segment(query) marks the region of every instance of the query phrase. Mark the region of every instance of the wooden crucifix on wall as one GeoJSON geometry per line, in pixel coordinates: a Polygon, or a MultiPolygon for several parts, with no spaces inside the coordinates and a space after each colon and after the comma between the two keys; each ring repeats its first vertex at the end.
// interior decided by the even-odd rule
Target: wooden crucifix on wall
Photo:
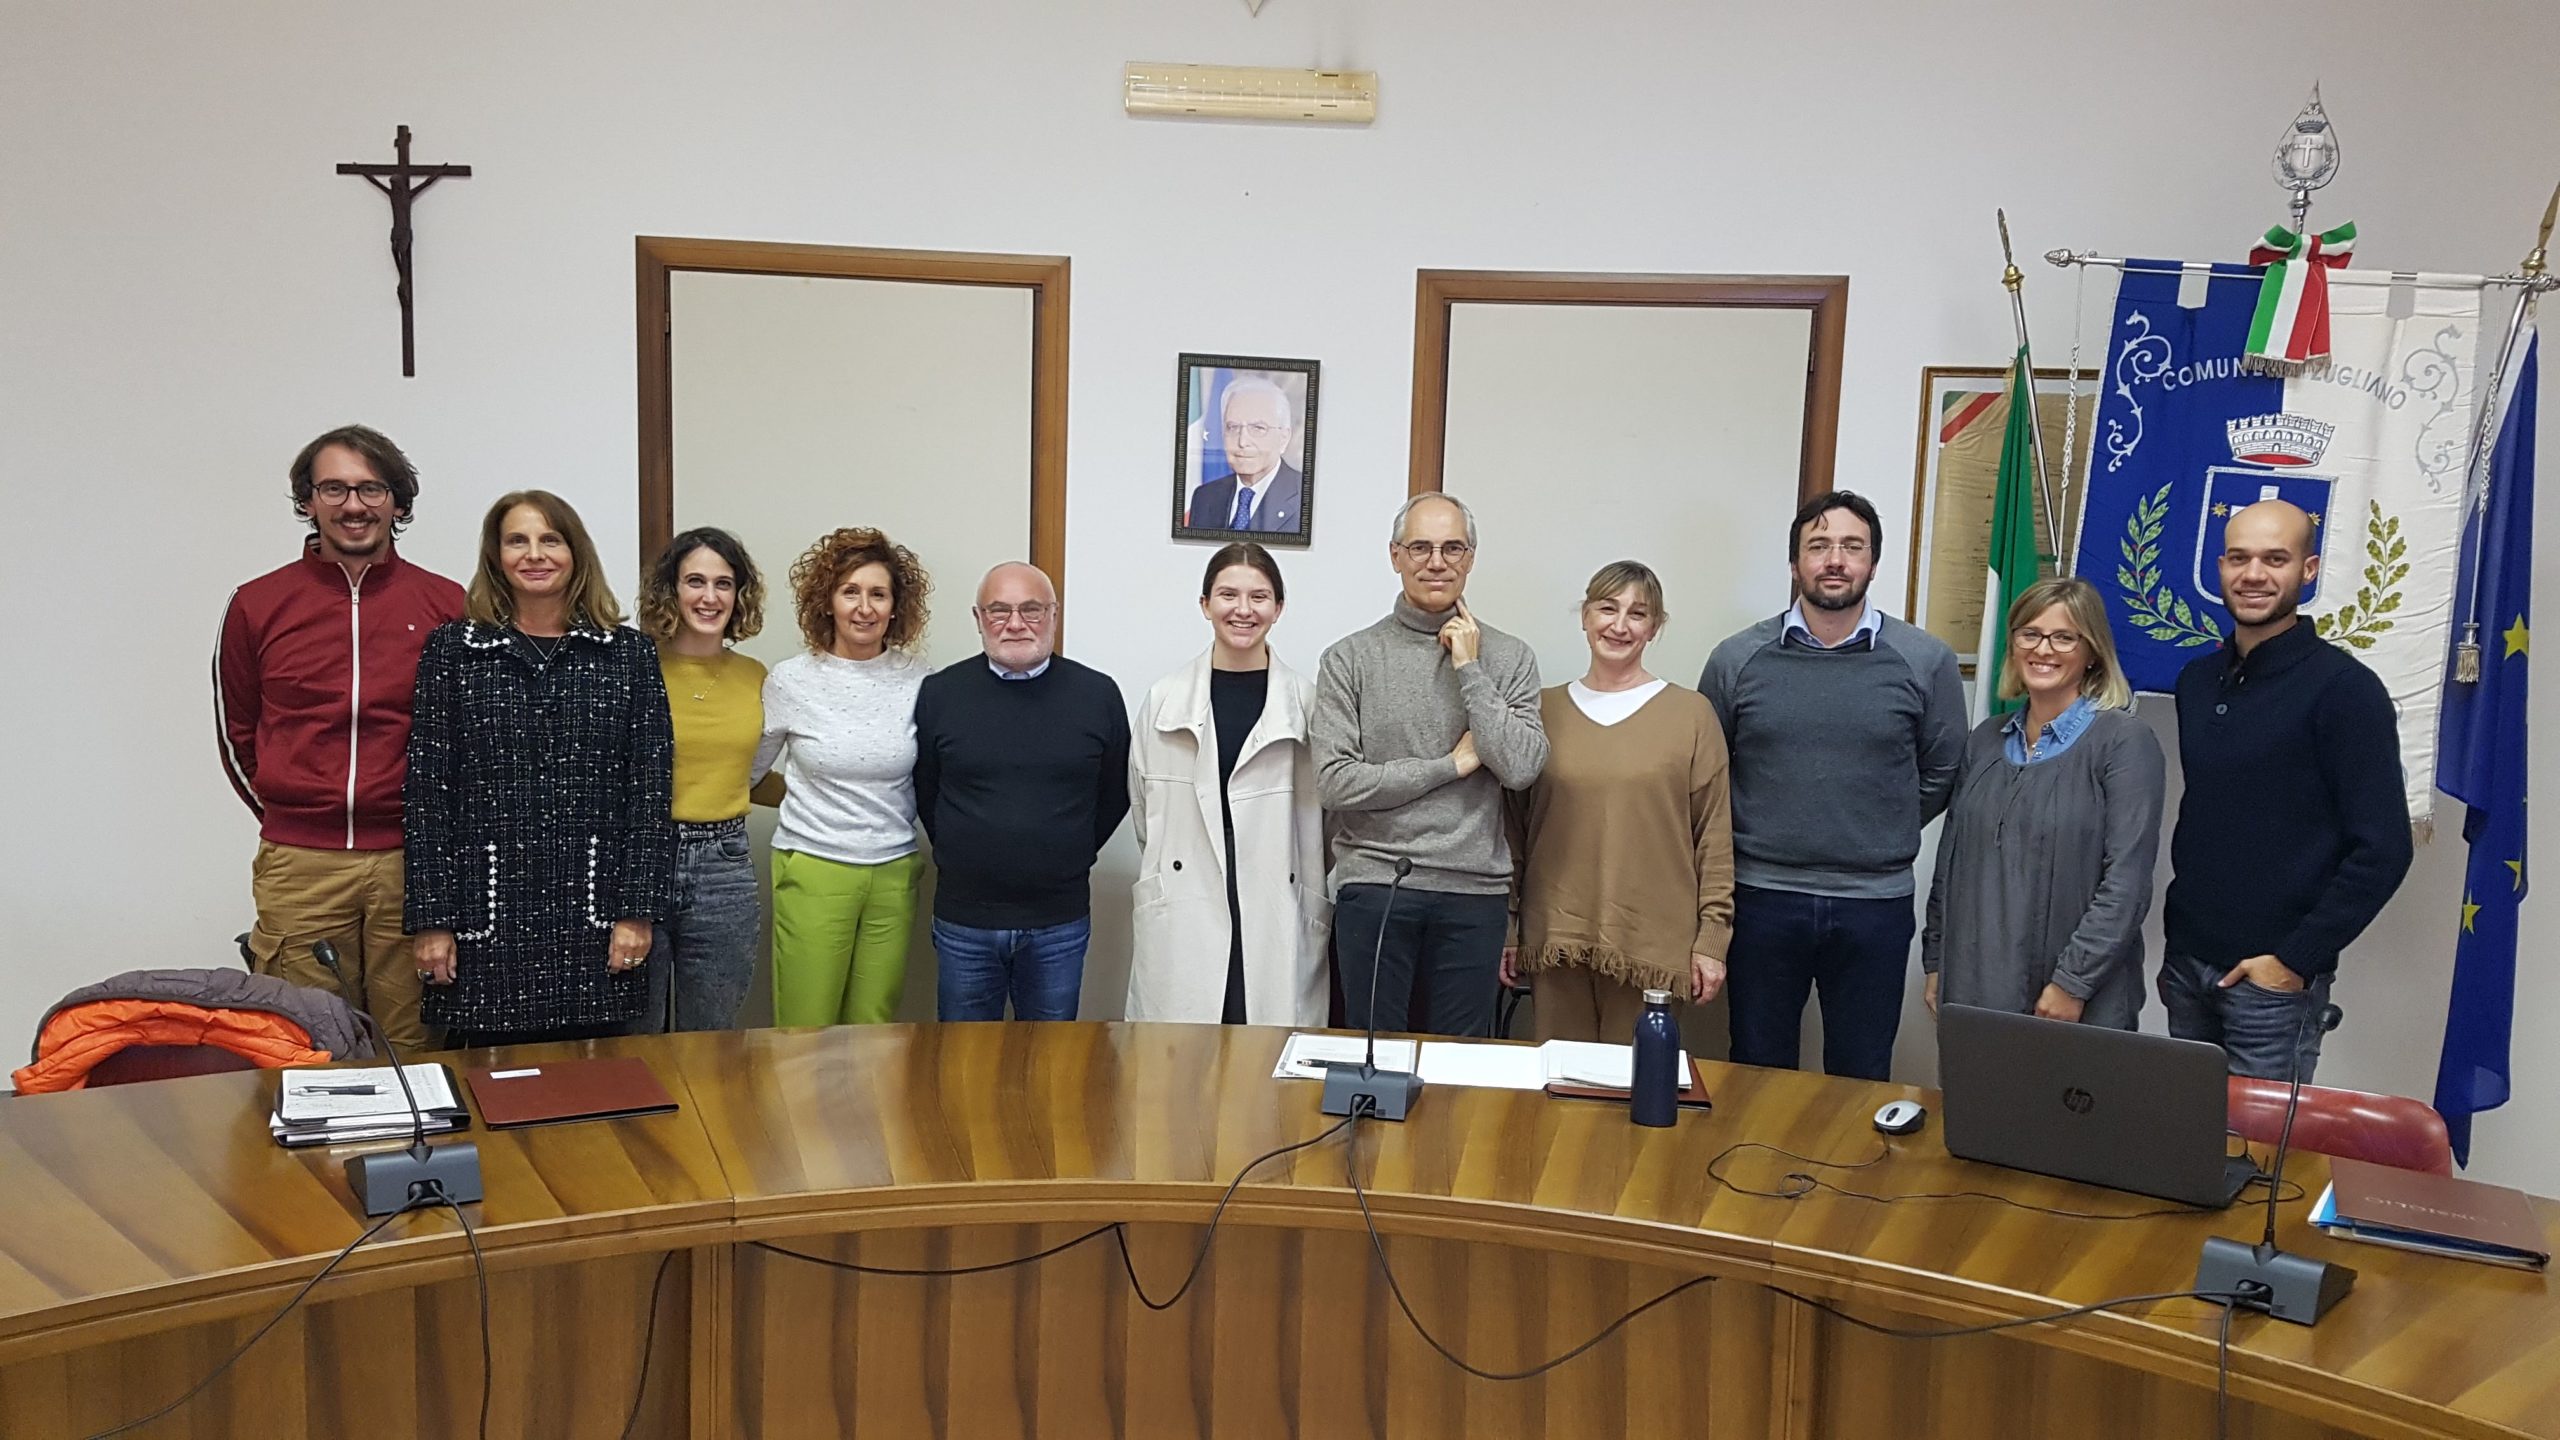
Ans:
{"type": "Polygon", "coordinates": [[[472,173],[470,165],[413,166],[410,159],[411,131],[406,125],[399,125],[395,135],[396,164],[341,163],[335,173],[364,177],[389,199],[392,215],[390,242],[397,275],[396,293],[401,313],[402,374],[407,378],[415,375],[412,205],[417,197],[441,178],[468,178],[472,173]]]}

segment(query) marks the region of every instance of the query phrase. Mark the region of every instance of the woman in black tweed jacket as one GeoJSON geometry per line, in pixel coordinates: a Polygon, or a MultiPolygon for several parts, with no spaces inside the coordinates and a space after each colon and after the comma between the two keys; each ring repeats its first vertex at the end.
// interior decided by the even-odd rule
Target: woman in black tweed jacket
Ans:
{"type": "Polygon", "coordinates": [[[675,849],[671,817],[672,739],[668,705],[653,642],[625,625],[577,512],[555,495],[531,489],[502,497],[486,516],[465,619],[439,627],[428,640],[418,668],[405,794],[405,927],[415,936],[426,1020],[464,1048],[621,1034],[644,1011],[648,987],[639,970],[672,897],[675,849]]]}

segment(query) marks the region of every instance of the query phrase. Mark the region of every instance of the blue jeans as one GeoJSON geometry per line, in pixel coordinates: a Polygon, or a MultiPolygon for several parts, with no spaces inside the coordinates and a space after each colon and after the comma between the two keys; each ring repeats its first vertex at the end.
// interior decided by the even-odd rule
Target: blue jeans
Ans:
{"type": "Polygon", "coordinates": [[[756,878],[744,818],[704,825],[679,821],[673,908],[654,928],[652,947],[645,968],[649,991],[648,1008],[632,1028],[634,1033],[734,1029],[753,976],[757,944],[762,926],[756,878]]]}
{"type": "Polygon", "coordinates": [[[930,931],[937,958],[937,1018],[942,1021],[1003,1020],[1009,997],[1016,1020],[1075,1020],[1091,924],[1089,916],[1061,924],[1031,929],[980,929],[932,919],[930,931]]]}
{"type": "Polygon", "coordinates": [[[1889,1079],[1916,923],[1912,897],[1838,898],[1736,884],[1734,895],[1735,920],[1727,958],[1732,1062],[1791,1069],[1799,1066],[1802,1016],[1809,998],[1819,989],[1826,1074],[1876,1080],[1889,1079]]]}
{"type": "Polygon", "coordinates": [[[2167,1011],[2167,1026],[2172,1037],[2214,1043],[2225,1049],[2230,1074],[2284,1082],[2291,1079],[2295,1046],[2300,1045],[2301,1080],[2310,1083],[2320,1056],[2322,1033],[2317,1023],[2305,1024],[2305,1016],[2327,1007],[2333,975],[2312,976],[2302,991],[2272,991],[2243,979],[2224,989],[2218,983],[2227,969],[2173,951],[2164,956],[2157,987],[2167,1011]]]}

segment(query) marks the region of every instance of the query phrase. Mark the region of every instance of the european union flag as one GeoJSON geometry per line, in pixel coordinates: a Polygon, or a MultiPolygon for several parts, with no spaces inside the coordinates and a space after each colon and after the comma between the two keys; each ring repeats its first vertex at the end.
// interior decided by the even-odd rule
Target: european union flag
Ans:
{"type": "Polygon", "coordinates": [[[2459,1160],[2467,1166],[2473,1114],[2505,1104],[2509,1096],[2519,910],[2527,892],[2525,806],[2533,467],[2538,369],[2535,333],[2527,324],[2490,457],[2485,498],[2467,520],[2455,597],[2455,635],[2477,635],[2481,669],[2476,683],[2449,678],[2441,710],[2437,787],[2468,806],[2463,832],[2469,848],[2450,1005],[2435,1095],[2459,1160]]]}

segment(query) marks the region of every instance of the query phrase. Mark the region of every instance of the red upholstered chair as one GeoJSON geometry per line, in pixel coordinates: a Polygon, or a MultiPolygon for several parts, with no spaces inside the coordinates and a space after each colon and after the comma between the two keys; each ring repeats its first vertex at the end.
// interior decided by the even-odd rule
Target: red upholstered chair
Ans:
{"type": "Polygon", "coordinates": [[[127,1047],[99,1062],[88,1072],[88,1086],[93,1087],[259,1068],[255,1061],[215,1045],[168,1046],[140,1045],[127,1047]]]}
{"type": "MultiPolygon", "coordinates": [[[[2410,1098],[2304,1085],[2291,1141],[2294,1148],[2403,1169],[2443,1175],[2452,1174],[2453,1156],[2444,1120],[2429,1105],[2410,1098]]],[[[2289,1086],[2283,1082],[2231,1075],[2228,1081],[2229,1127],[2250,1142],[2273,1146],[2282,1132],[2289,1086]]]]}

